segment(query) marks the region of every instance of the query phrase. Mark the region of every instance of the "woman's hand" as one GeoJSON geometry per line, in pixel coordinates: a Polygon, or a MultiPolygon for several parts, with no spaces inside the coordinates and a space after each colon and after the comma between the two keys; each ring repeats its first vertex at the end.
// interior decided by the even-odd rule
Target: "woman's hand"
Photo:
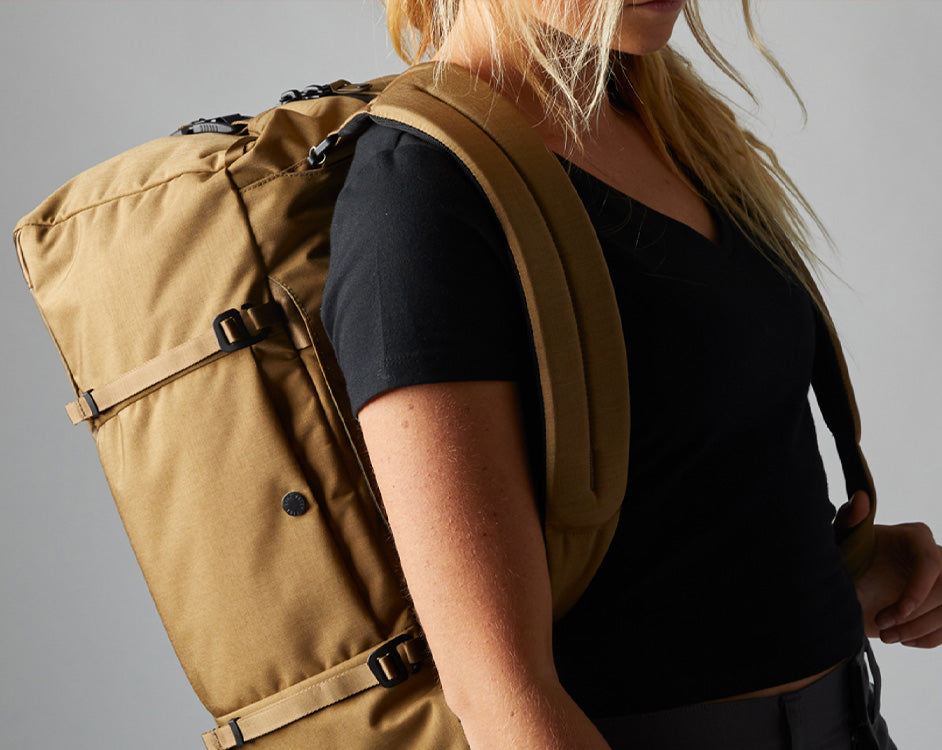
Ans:
{"type": "Polygon", "coordinates": [[[459,716],[471,748],[530,750],[608,750],[604,739],[559,684],[553,663],[551,593],[541,524],[530,481],[516,384],[496,381],[445,383],[409,386],[381,394],[360,410],[359,418],[409,589],[433,655],[449,707],[459,716]]]}
{"type": "MultiPolygon", "coordinates": [[[[879,637],[886,643],[902,642],[906,646],[930,648],[942,645],[942,548],[936,544],[930,529],[924,523],[908,523],[893,526],[875,525],[875,554],[872,564],[855,582],[857,595],[863,611],[865,630],[868,637],[879,637]]],[[[858,491],[838,512],[835,524],[851,529],[868,515],[870,500],[866,492],[858,491]]]]}

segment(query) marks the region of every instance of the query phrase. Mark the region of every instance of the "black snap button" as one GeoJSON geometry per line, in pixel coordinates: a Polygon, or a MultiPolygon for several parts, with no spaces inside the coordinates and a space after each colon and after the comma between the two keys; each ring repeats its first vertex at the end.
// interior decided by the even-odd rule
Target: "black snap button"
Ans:
{"type": "Polygon", "coordinates": [[[296,492],[288,492],[282,499],[282,506],[285,512],[292,516],[300,516],[304,514],[308,508],[308,502],[303,494],[296,492]]]}

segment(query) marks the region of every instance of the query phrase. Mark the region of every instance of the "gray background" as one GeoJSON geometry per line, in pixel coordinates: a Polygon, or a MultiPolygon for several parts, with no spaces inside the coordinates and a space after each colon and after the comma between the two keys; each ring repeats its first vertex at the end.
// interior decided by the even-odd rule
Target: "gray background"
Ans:
{"type": "MultiPolygon", "coordinates": [[[[828,225],[841,254],[818,245],[845,283],[829,282],[829,297],[848,351],[864,422],[864,441],[881,494],[883,522],[926,519],[942,537],[942,515],[936,478],[942,430],[942,357],[938,349],[942,263],[936,231],[942,205],[940,127],[942,3],[907,0],[803,2],[771,0],[760,5],[762,34],[794,79],[811,113],[804,129],[794,100],[745,41],[735,3],[706,0],[705,14],[722,47],[760,93],[763,107],[752,127],[771,143],[828,225]]],[[[57,356],[27,293],[10,243],[0,258],[0,309],[3,320],[0,548],[0,748],[201,747],[198,735],[213,724],[184,679],[129,548],[86,430],[69,426],[61,405],[72,397],[57,356]]],[[[0,225],[11,231],[16,220],[72,175],[126,148],[164,134],[193,117],[265,109],[283,89],[344,77],[354,80],[401,69],[388,47],[379,0],[295,1],[32,2],[0,2],[1,164],[0,225]]],[[[886,678],[885,711],[900,748],[926,750],[938,747],[942,693],[942,654],[876,645],[886,678]]],[[[689,50],[689,37],[680,30],[676,41],[689,50]]],[[[833,475],[833,450],[822,446],[833,475]]],[[[733,87],[706,71],[726,92],[733,87]]]]}

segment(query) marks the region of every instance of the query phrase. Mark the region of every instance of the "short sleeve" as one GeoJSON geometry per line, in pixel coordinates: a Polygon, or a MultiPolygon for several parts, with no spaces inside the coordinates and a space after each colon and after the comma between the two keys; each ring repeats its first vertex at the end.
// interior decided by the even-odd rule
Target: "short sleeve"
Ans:
{"type": "Polygon", "coordinates": [[[390,389],[424,383],[470,380],[519,380],[528,349],[522,301],[505,236],[488,201],[462,164],[441,146],[383,125],[374,125],[360,137],[347,180],[336,204],[331,230],[331,260],[320,314],[343,372],[354,413],[375,396],[390,389]]]}

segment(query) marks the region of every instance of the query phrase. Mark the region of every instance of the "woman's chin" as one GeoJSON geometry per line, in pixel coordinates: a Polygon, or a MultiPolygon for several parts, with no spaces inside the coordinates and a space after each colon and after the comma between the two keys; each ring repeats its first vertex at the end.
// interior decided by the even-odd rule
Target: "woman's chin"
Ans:
{"type": "Polygon", "coordinates": [[[633,55],[644,55],[656,52],[664,48],[669,43],[671,36],[670,32],[665,34],[656,36],[652,35],[638,36],[634,35],[616,38],[611,48],[616,51],[633,55]]]}

